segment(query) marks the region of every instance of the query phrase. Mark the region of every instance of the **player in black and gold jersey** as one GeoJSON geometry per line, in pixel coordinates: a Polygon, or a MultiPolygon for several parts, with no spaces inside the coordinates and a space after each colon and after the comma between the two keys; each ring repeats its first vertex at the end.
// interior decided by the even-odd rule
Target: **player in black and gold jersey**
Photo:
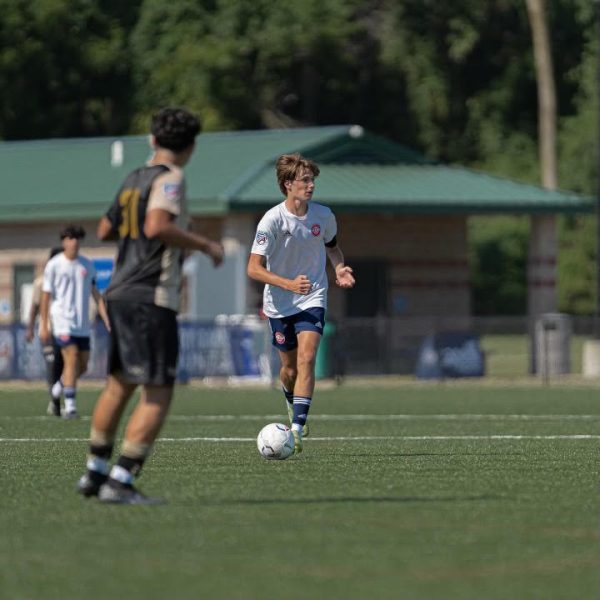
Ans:
{"type": "Polygon", "coordinates": [[[96,404],[92,420],[87,471],[78,482],[78,490],[85,496],[98,495],[100,501],[131,504],[148,504],[157,501],[142,494],[132,486],[165,420],[171,402],[176,373],[178,346],[177,315],[182,271],[182,252],[186,249],[203,251],[217,267],[223,260],[223,245],[187,230],[188,220],[183,169],[195,149],[195,139],[201,128],[198,118],[183,109],[165,108],[153,116],[151,130],[154,153],[148,164],[135,170],[127,176],[109,210],[99,223],[97,233],[100,240],[118,240],[118,254],[114,273],[106,295],[111,331],[108,381],[96,404]],[[138,385],[143,386],[140,399],[128,422],[120,456],[111,469],[109,463],[119,422],[127,402],[138,385]]]}

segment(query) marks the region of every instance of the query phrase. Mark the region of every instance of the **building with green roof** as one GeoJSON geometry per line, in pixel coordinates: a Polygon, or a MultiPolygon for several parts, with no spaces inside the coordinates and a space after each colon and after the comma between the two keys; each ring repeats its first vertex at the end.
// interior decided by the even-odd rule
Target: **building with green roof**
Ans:
{"type": "MultiPolygon", "coordinates": [[[[195,154],[186,169],[189,204],[195,227],[207,235],[224,239],[228,256],[227,266],[214,272],[199,255],[188,261],[187,315],[210,319],[218,313],[255,313],[260,303],[260,290],[245,278],[245,264],[258,219],[269,208],[282,200],[275,176],[274,163],[282,153],[299,152],[317,162],[321,169],[314,200],[330,206],[337,216],[340,244],[357,277],[357,288],[348,292],[331,289],[329,314],[336,319],[388,317],[416,335],[439,329],[468,329],[471,316],[467,229],[467,217],[476,214],[529,214],[532,223],[529,268],[530,307],[533,315],[555,309],[555,260],[554,217],[560,213],[591,212],[593,200],[565,191],[551,191],[463,168],[437,163],[399,144],[371,134],[356,124],[292,129],[204,133],[199,136],[195,154]]],[[[112,257],[115,248],[94,241],[95,224],[108,207],[125,175],[150,157],[151,149],[148,136],[127,136],[119,138],[64,139],[0,143],[0,166],[4,185],[0,199],[0,228],[2,236],[0,259],[0,321],[17,320],[25,304],[20,291],[43,267],[49,248],[58,242],[58,231],[65,222],[80,222],[88,231],[83,252],[92,257],[112,257]]]]}

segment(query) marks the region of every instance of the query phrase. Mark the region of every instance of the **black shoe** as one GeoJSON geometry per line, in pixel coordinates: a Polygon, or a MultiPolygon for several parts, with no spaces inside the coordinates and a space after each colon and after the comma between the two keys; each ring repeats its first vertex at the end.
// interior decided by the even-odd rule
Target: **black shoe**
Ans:
{"type": "Polygon", "coordinates": [[[87,471],[79,480],[77,484],[77,491],[85,497],[98,496],[101,485],[106,482],[109,476],[93,471],[87,471]]]}
{"type": "Polygon", "coordinates": [[[98,495],[100,501],[106,503],[136,505],[155,505],[164,504],[165,500],[146,496],[136,489],[131,485],[125,485],[110,479],[101,486],[98,495]]]}
{"type": "Polygon", "coordinates": [[[46,411],[48,415],[52,416],[61,417],[60,401],[50,400],[46,411]]]}

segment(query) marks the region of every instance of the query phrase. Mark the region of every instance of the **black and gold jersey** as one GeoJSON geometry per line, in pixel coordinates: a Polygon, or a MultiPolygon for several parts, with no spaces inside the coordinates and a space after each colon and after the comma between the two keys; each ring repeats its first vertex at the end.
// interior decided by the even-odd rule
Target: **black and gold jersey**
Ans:
{"type": "Polygon", "coordinates": [[[118,234],[118,253],[114,272],[106,294],[107,300],[133,301],[153,304],[177,311],[179,307],[179,294],[181,282],[182,253],[180,249],[169,247],[159,240],[147,238],[144,232],[144,224],[147,212],[156,208],[164,210],[172,214],[178,226],[187,228],[187,211],[185,193],[185,183],[181,169],[173,165],[160,164],[138,168],[127,176],[106,215],[112,226],[113,232],[118,234]]]}

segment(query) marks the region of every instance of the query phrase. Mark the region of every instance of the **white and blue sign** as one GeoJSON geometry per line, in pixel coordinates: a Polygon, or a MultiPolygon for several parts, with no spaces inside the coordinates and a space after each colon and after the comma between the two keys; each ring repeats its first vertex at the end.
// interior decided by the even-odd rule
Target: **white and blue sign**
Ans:
{"type": "Polygon", "coordinates": [[[101,259],[96,258],[92,260],[96,270],[96,286],[99,291],[104,293],[110,282],[114,266],[114,262],[112,259],[100,258],[101,259]]]}

